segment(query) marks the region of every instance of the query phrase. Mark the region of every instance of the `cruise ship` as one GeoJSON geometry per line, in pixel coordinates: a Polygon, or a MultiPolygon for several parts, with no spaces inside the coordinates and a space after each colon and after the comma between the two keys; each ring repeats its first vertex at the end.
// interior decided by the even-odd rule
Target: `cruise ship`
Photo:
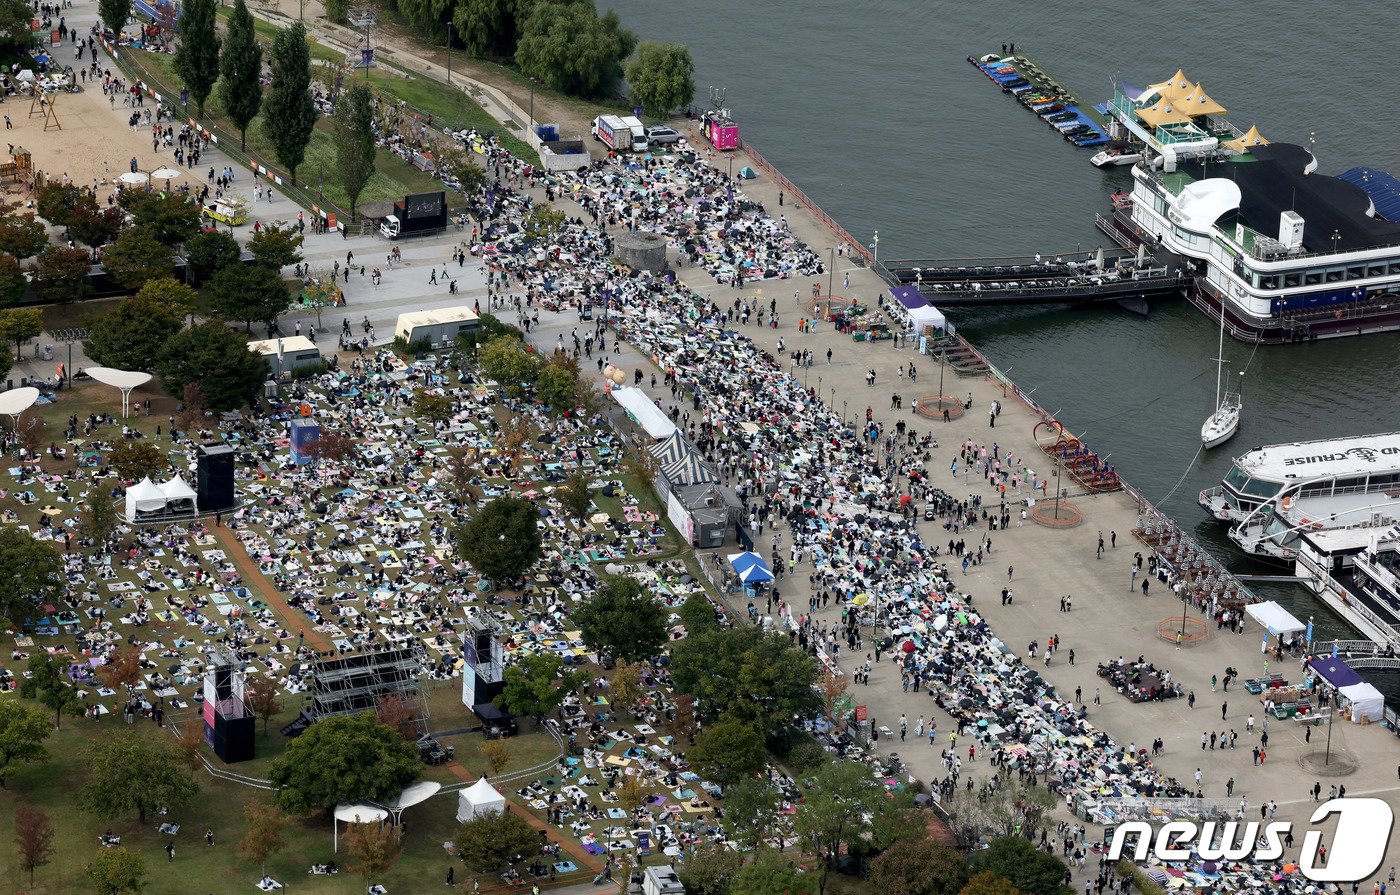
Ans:
{"type": "Polygon", "coordinates": [[[1199,503],[1211,517],[1233,526],[1263,520],[1265,512],[1293,510],[1295,502],[1308,502],[1310,524],[1320,523],[1323,528],[1339,527],[1328,523],[1324,517],[1340,512],[1350,513],[1372,503],[1381,505],[1387,498],[1387,492],[1400,492],[1400,432],[1319,440],[1254,448],[1236,459],[1220,485],[1200,492],[1199,503]],[[1314,498],[1339,501],[1333,505],[1312,503],[1314,498]],[[1368,500],[1352,500],[1349,495],[1363,495],[1368,500]]]}
{"type": "Polygon", "coordinates": [[[1304,586],[1370,640],[1392,650],[1400,648],[1400,561],[1400,528],[1385,528],[1340,530],[1304,533],[1298,544],[1295,572],[1304,586]]]}
{"type": "Polygon", "coordinates": [[[1400,491],[1390,489],[1378,491],[1355,491],[1344,489],[1333,493],[1304,497],[1286,496],[1263,505],[1229,531],[1229,538],[1241,549],[1259,558],[1294,564],[1302,535],[1311,532],[1338,531],[1388,531],[1400,525],[1400,491]]]}
{"type": "Polygon", "coordinates": [[[1194,277],[1189,299],[1214,319],[1224,313],[1228,333],[1249,342],[1282,343],[1400,329],[1400,180],[1375,168],[1355,167],[1335,177],[1318,173],[1319,164],[1310,147],[1269,141],[1255,126],[1243,131],[1226,119],[1226,109],[1179,69],[1170,79],[1142,89],[1116,84],[1114,98],[1098,108],[1110,119],[1109,136],[1141,147],[1143,159],[1133,166],[1131,200],[1098,217],[1098,226],[1126,248],[1146,244],[1159,254],[1170,251],[1194,277]]]}

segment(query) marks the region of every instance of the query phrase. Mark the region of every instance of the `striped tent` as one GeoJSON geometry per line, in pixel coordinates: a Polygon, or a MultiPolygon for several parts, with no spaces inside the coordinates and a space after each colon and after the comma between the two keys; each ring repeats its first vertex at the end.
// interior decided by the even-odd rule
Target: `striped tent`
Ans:
{"type": "Polygon", "coordinates": [[[679,429],[677,429],[667,438],[651,446],[649,450],[663,469],[667,466],[683,459],[691,451],[679,429]]]}
{"type": "Polygon", "coordinates": [[[677,460],[663,463],[661,467],[661,474],[673,488],[703,483],[718,482],[719,478],[698,453],[686,446],[685,454],[677,460]]]}

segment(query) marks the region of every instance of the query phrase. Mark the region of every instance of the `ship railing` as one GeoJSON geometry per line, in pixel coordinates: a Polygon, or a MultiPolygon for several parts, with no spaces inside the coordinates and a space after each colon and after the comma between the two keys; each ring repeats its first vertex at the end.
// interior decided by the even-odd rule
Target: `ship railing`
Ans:
{"type": "Polygon", "coordinates": [[[1323,582],[1323,590],[1330,593],[1349,610],[1368,621],[1377,629],[1388,636],[1393,642],[1400,642],[1400,632],[1393,623],[1383,620],[1365,606],[1356,595],[1341,587],[1328,569],[1320,565],[1304,552],[1299,555],[1299,563],[1314,576],[1323,582]]]}
{"type": "Polygon", "coordinates": [[[1340,656],[1361,655],[1369,655],[1383,651],[1384,647],[1369,640],[1337,640],[1331,641],[1314,642],[1313,647],[1314,655],[1330,654],[1334,647],[1340,656]]]}
{"type": "Polygon", "coordinates": [[[1400,581],[1391,570],[1370,558],[1365,551],[1354,556],[1354,564],[1357,569],[1363,571],[1380,585],[1390,591],[1393,597],[1400,597],[1400,581]]]}

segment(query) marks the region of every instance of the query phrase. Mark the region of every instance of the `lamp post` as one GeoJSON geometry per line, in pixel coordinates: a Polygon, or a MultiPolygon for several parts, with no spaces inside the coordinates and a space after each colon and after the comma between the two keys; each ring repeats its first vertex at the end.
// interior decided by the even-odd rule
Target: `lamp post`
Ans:
{"type": "Polygon", "coordinates": [[[86,328],[76,327],[74,328],[66,328],[52,331],[51,333],[55,339],[66,343],[68,348],[68,361],[64,370],[64,381],[71,384],[72,378],[73,343],[84,340],[89,337],[89,332],[86,328]]]}
{"type": "Polygon", "coordinates": [[[878,257],[879,235],[878,230],[874,231],[873,242],[871,246],[873,250],[873,264],[878,267],[878,257]]]}
{"type": "Polygon", "coordinates": [[[831,259],[829,269],[829,277],[827,294],[829,302],[834,293],[834,277],[835,259],[836,255],[834,246],[830,248],[831,259]]]}
{"type": "Polygon", "coordinates": [[[842,402],[842,416],[843,426],[846,425],[847,402],[844,399],[842,402]]]}
{"type": "Polygon", "coordinates": [[[1339,241],[1341,236],[1339,230],[1335,230],[1331,237],[1333,245],[1333,254],[1337,254],[1339,241]]]}
{"type": "Polygon", "coordinates": [[[450,18],[447,22],[447,41],[446,45],[447,57],[447,84],[450,88],[452,84],[451,77],[451,67],[452,59],[451,55],[452,33],[453,23],[450,18]]]}
{"type": "Polygon", "coordinates": [[[946,347],[942,347],[939,354],[940,374],[939,397],[939,410],[943,411],[943,398],[944,380],[946,369],[946,347]]]}
{"type": "Polygon", "coordinates": [[[1061,479],[1062,455],[1056,455],[1056,497],[1054,513],[1054,518],[1058,521],[1061,496],[1061,489],[1060,485],[1061,479]]]}

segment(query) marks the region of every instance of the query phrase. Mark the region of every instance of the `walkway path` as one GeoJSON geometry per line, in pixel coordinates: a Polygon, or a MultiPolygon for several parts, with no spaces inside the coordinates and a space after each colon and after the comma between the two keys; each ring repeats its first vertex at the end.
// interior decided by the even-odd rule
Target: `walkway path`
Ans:
{"type": "Polygon", "coordinates": [[[315,630],[303,614],[289,605],[279,591],[266,577],[230,528],[223,525],[210,527],[211,533],[224,549],[225,554],[238,569],[243,584],[260,600],[271,608],[282,620],[287,631],[303,635],[307,644],[319,651],[335,651],[334,645],[326,635],[315,630]]]}

